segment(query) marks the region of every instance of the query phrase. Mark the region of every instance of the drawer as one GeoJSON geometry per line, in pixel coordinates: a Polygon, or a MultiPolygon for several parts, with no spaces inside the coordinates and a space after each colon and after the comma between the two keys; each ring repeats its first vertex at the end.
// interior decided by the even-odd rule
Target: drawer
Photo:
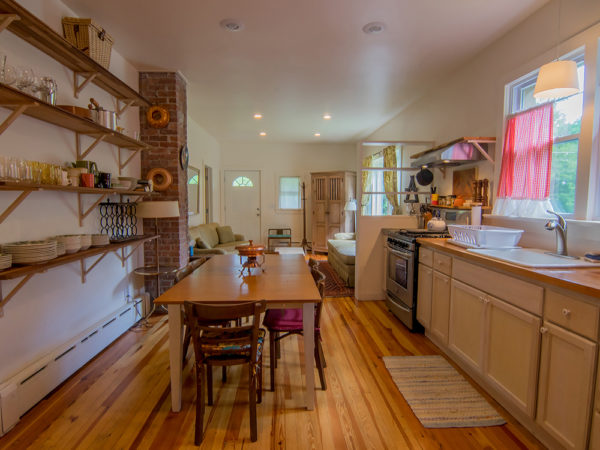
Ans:
{"type": "Polygon", "coordinates": [[[469,263],[454,257],[452,271],[452,277],[456,279],[479,289],[529,312],[538,316],[542,316],[542,307],[544,296],[544,289],[540,286],[535,285],[514,277],[469,263]]]}
{"type": "Polygon", "coordinates": [[[597,305],[591,304],[546,288],[544,317],[556,324],[596,341],[598,341],[598,332],[599,310],[597,305]]]}
{"type": "Polygon", "coordinates": [[[433,259],[433,265],[434,269],[440,272],[450,276],[452,273],[452,257],[448,255],[437,252],[434,252],[433,259]]]}
{"type": "Polygon", "coordinates": [[[427,266],[432,267],[433,263],[433,251],[430,249],[422,247],[420,247],[419,250],[419,263],[423,264],[427,266]]]}

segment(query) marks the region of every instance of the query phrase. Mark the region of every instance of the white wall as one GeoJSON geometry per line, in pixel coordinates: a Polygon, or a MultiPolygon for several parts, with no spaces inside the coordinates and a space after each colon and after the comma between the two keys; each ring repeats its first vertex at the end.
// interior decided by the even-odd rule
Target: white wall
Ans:
{"type": "MultiPolygon", "coordinates": [[[[1,381],[125,304],[125,291],[133,295],[132,283],[140,282],[127,273],[143,262],[139,249],[124,269],[114,254],[107,255],[90,273],[85,284],[81,283],[79,263],[68,264],[34,276],[4,308],[4,317],[0,317],[0,381],[1,381]]],[[[0,243],[45,238],[59,234],[98,233],[100,229],[97,207],[84,221],[83,227],[79,228],[77,212],[77,195],[70,192],[33,192],[0,227],[0,243]]],[[[0,155],[61,164],[76,159],[74,133],[28,117],[22,116],[0,136],[0,155]]],[[[73,104],[86,107],[91,96],[108,109],[114,109],[113,99],[94,85],[87,86],[77,100],[73,98],[72,73],[67,69],[9,32],[5,30],[0,36],[0,49],[7,54],[9,64],[31,66],[40,74],[52,76],[57,80],[59,88],[57,104],[73,104]]],[[[75,14],[56,0],[20,0],[23,6],[61,33],[61,16],[75,14]]],[[[86,158],[96,162],[101,170],[118,173],[117,148],[103,142],[86,158]]],[[[113,50],[110,70],[135,89],[138,85],[138,71],[113,50]]],[[[139,129],[138,109],[132,108],[126,112],[119,124],[131,132],[139,129]]],[[[140,176],[139,156],[123,170],[123,175],[140,176]]],[[[0,192],[0,210],[4,210],[16,197],[18,193],[0,192]]],[[[2,294],[7,295],[20,279],[2,282],[2,294]]],[[[84,207],[88,207],[99,197],[87,194],[84,198],[84,207]]],[[[0,121],[8,116],[8,111],[0,107],[0,121]]],[[[96,259],[90,258],[88,266],[96,259]]]]}
{"type": "MultiPolygon", "coordinates": [[[[222,170],[261,170],[261,206],[262,214],[261,221],[262,241],[266,244],[266,232],[269,227],[288,226],[292,227],[292,241],[301,243],[302,237],[302,211],[284,211],[278,210],[277,189],[279,176],[300,176],[306,184],[306,196],[307,238],[310,242],[311,229],[310,172],[316,172],[342,170],[356,170],[354,145],[334,144],[292,144],[261,142],[245,143],[222,141],[222,170]]],[[[225,217],[223,212],[223,221],[225,217]]]]}
{"type": "MultiPolygon", "coordinates": [[[[189,163],[190,165],[200,169],[200,179],[204,180],[204,170],[206,166],[212,168],[213,177],[212,182],[212,216],[214,221],[220,222],[220,202],[221,195],[220,191],[221,185],[219,181],[219,175],[221,168],[221,153],[220,146],[217,140],[209,134],[196,122],[188,116],[187,131],[187,139],[190,158],[189,163]]],[[[189,217],[189,225],[193,226],[204,223],[205,195],[205,187],[203,182],[201,182],[200,195],[200,213],[189,217]]],[[[188,96],[193,95],[188,89],[188,96]]]]}

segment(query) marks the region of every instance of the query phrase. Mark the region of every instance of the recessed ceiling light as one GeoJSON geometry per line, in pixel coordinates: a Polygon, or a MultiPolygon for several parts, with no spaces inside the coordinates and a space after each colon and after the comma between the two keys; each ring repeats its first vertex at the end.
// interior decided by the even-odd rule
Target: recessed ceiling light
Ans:
{"type": "Polygon", "coordinates": [[[362,29],[365,34],[378,34],[384,31],[385,29],[385,24],[381,22],[371,22],[367,24],[362,28],[362,29]]]}
{"type": "Polygon", "coordinates": [[[315,133],[314,134],[315,137],[319,137],[322,135],[318,132],[317,132],[315,133]]]}
{"type": "Polygon", "coordinates": [[[263,131],[262,131],[258,134],[263,137],[267,135],[267,133],[263,131]]]}
{"type": "Polygon", "coordinates": [[[252,116],[256,119],[262,119],[263,115],[260,113],[256,113],[252,116]]]}
{"type": "Polygon", "coordinates": [[[226,30],[232,32],[236,32],[241,31],[244,27],[242,23],[236,20],[232,19],[225,19],[220,22],[220,26],[226,30]]]}
{"type": "Polygon", "coordinates": [[[331,114],[324,114],[323,117],[323,119],[328,120],[330,120],[332,118],[331,114]]]}

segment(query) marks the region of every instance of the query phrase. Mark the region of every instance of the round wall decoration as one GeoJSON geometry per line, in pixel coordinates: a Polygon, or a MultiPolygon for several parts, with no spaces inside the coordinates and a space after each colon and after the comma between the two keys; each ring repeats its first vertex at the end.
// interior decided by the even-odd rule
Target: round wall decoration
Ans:
{"type": "Polygon", "coordinates": [[[189,162],[189,153],[187,145],[183,145],[180,150],[179,157],[181,169],[186,170],[188,166],[189,162]]]}
{"type": "Polygon", "coordinates": [[[166,169],[162,168],[154,168],[149,171],[147,175],[147,179],[152,181],[153,185],[153,189],[156,191],[165,191],[172,184],[173,180],[172,175],[166,169]]]}
{"type": "Polygon", "coordinates": [[[163,107],[159,106],[153,106],[148,109],[146,116],[149,125],[154,128],[163,128],[167,126],[170,119],[170,115],[167,109],[163,107]]]}

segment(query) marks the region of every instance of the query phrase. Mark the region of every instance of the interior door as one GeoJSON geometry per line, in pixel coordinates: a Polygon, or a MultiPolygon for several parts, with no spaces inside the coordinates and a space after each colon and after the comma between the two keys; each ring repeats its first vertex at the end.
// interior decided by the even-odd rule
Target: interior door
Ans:
{"type": "Polygon", "coordinates": [[[313,249],[322,251],[326,251],[327,233],[327,188],[326,184],[327,178],[326,176],[313,176],[312,181],[312,233],[313,249]]]}
{"type": "Polygon", "coordinates": [[[261,235],[260,231],[261,223],[260,192],[260,171],[242,171],[226,170],[224,175],[225,215],[225,223],[231,226],[234,232],[242,234],[247,238],[259,243],[261,235]]]}

